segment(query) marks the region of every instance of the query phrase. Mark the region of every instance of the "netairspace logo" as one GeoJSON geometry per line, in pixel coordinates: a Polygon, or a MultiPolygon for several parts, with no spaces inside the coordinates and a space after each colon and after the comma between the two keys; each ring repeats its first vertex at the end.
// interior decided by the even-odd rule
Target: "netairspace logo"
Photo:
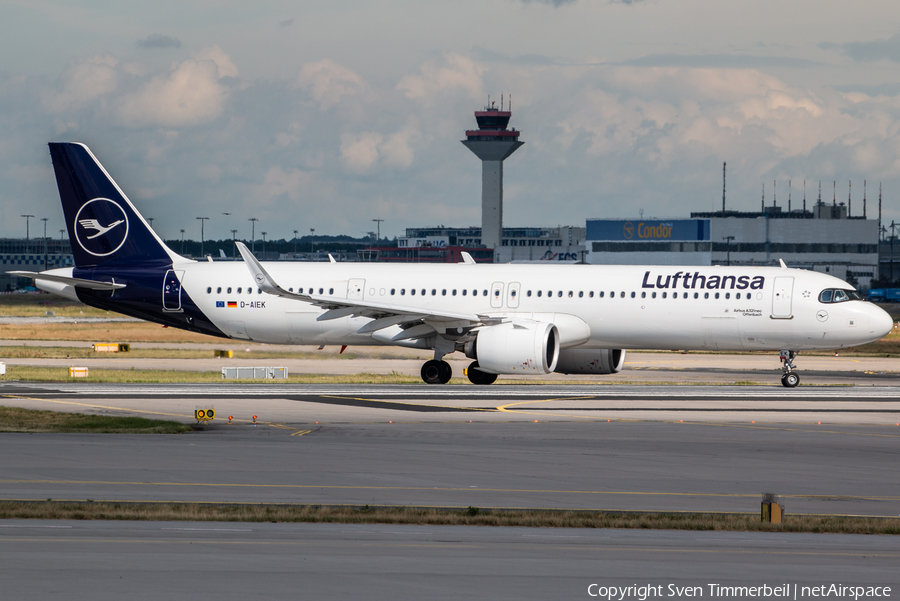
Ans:
{"type": "Polygon", "coordinates": [[[604,586],[593,582],[588,588],[588,596],[595,598],[620,601],[632,600],[643,601],[654,598],[695,598],[728,599],[737,598],[756,599],[763,598],[792,600],[825,598],[846,599],[883,599],[891,597],[892,587],[881,586],[830,584],[813,585],[811,586],[785,583],[777,585],[739,586],[729,586],[716,583],[709,583],[699,586],[682,586],[671,583],[667,585],[656,585],[604,586]]]}

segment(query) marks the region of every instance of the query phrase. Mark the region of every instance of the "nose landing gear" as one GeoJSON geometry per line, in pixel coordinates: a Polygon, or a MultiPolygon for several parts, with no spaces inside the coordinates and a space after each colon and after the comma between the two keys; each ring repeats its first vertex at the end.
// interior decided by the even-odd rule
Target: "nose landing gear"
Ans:
{"type": "Polygon", "coordinates": [[[800,379],[798,374],[793,371],[795,367],[792,360],[799,354],[795,351],[783,350],[780,353],[780,359],[783,364],[782,366],[783,374],[781,378],[781,382],[784,387],[791,388],[796,387],[799,383],[800,379]]]}

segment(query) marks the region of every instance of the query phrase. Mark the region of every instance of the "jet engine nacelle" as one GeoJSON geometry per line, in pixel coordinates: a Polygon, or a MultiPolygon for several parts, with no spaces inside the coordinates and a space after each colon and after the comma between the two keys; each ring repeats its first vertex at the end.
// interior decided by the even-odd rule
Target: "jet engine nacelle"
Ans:
{"type": "Polygon", "coordinates": [[[479,330],[475,339],[465,344],[465,353],[469,357],[477,360],[479,370],[494,374],[549,374],[555,370],[560,352],[559,343],[559,333],[555,325],[550,323],[525,320],[486,327],[479,330]]]}
{"type": "Polygon", "coordinates": [[[561,350],[555,372],[569,374],[606,374],[617,373],[622,370],[625,361],[626,351],[622,349],[574,349],[561,350]]]}

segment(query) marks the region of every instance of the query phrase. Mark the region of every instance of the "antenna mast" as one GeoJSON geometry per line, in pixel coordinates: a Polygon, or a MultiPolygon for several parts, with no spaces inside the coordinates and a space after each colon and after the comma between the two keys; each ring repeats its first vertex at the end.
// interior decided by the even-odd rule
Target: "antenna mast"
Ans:
{"type": "Polygon", "coordinates": [[[723,162],[723,186],[722,209],[722,215],[724,218],[726,207],[725,201],[726,183],[726,162],[723,162]]]}

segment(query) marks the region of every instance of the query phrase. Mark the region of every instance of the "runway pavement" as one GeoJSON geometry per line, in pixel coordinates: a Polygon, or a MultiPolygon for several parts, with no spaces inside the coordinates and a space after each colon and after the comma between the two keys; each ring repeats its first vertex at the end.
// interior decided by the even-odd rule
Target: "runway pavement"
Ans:
{"type": "MultiPolygon", "coordinates": [[[[758,512],[762,492],[781,495],[788,514],[873,515],[895,520],[900,513],[900,405],[893,387],[667,386],[575,385],[473,387],[258,384],[178,385],[30,384],[0,383],[0,404],[100,414],[162,416],[191,423],[195,407],[215,407],[219,416],[193,433],[181,435],[57,434],[0,434],[0,499],[371,505],[691,512],[758,512]]],[[[662,586],[666,596],[684,586],[701,586],[705,596],[717,598],[707,586],[812,586],[844,584],[899,587],[899,537],[796,534],[308,524],[24,521],[0,520],[0,589],[11,598],[150,599],[342,598],[347,599],[517,599],[588,598],[601,587],[662,586]]]]}
{"type": "MultiPolygon", "coordinates": [[[[370,601],[401,599],[590,599],[604,587],[654,586],[665,597],[684,597],[685,587],[699,587],[705,598],[733,597],[709,586],[789,586],[788,593],[777,598],[813,599],[801,587],[833,584],[890,587],[889,599],[898,594],[900,553],[896,537],[816,534],[787,536],[773,533],[585,530],[429,526],[158,522],[10,521],[0,524],[0,588],[9,599],[44,599],[58,596],[75,601],[183,599],[363,599],[370,601]]],[[[640,599],[636,590],[623,599],[640,599]]]]}
{"type": "Polygon", "coordinates": [[[810,388],[786,400],[783,389],[751,387],[493,387],[229,385],[210,386],[4,385],[0,389],[5,404],[116,414],[164,415],[191,422],[194,408],[214,405],[219,416],[201,431],[182,436],[118,435],[0,435],[0,450],[7,463],[0,484],[3,498],[411,505],[683,511],[757,511],[762,492],[786,495],[788,512],[895,516],[900,514],[900,484],[896,478],[900,439],[900,403],[891,389],[810,388]],[[258,426],[249,422],[256,411],[258,426]]]}
{"type": "MultiPolygon", "coordinates": [[[[141,369],[220,372],[223,366],[264,365],[286,367],[291,374],[347,375],[364,373],[404,375],[418,377],[423,362],[431,358],[431,353],[397,348],[356,347],[349,350],[355,359],[340,358],[337,346],[317,352],[316,347],[300,346],[209,344],[133,343],[134,348],[209,350],[210,358],[151,358],[101,353],[89,358],[4,358],[6,364],[48,367],[65,367],[74,365],[111,369],[141,369]],[[304,353],[303,358],[254,358],[212,359],[214,348],[237,349],[248,353],[265,352],[304,353]]],[[[625,369],[619,373],[599,376],[553,374],[539,378],[551,383],[602,384],[654,383],[715,384],[745,383],[777,385],[781,374],[777,352],[737,355],[703,353],[629,352],[626,357],[625,369]]],[[[802,385],[900,386],[900,358],[800,355],[796,362],[802,385]]],[[[61,347],[85,348],[91,345],[83,342],[45,341],[0,341],[0,346],[61,347]]],[[[458,353],[445,357],[452,367],[455,381],[468,382],[462,371],[472,362],[458,353]]],[[[501,381],[526,383],[535,381],[535,376],[500,376],[501,381]]]]}

